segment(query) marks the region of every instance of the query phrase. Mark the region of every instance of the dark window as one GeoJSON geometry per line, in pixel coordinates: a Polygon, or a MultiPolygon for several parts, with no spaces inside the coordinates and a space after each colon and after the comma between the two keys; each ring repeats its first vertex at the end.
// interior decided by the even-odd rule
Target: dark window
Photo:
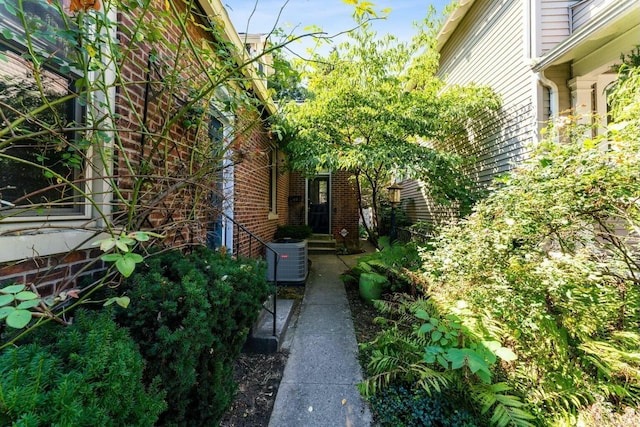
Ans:
{"type": "Polygon", "coordinates": [[[79,135],[70,129],[77,128],[83,121],[84,112],[76,97],[69,97],[73,92],[74,81],[79,77],[72,73],[66,59],[71,49],[57,34],[61,34],[65,24],[58,11],[45,1],[23,0],[23,11],[19,11],[17,0],[6,0],[0,7],[0,105],[2,112],[0,119],[0,130],[9,131],[5,136],[13,139],[10,145],[0,147],[0,200],[4,209],[2,216],[70,215],[82,213],[84,204],[79,192],[84,186],[81,179],[84,167],[83,149],[79,145],[79,135]],[[19,17],[22,12],[28,25],[32,43],[41,65],[36,71],[25,46],[25,32],[19,17]],[[37,114],[30,114],[34,109],[43,106],[37,114]],[[73,181],[75,185],[69,185],[66,181],[73,181]],[[28,118],[17,124],[20,118],[28,118]]]}

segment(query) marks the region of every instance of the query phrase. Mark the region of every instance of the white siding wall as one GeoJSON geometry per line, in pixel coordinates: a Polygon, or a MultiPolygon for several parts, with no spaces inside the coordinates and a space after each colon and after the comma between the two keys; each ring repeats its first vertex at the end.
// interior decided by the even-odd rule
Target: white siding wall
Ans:
{"type": "Polygon", "coordinates": [[[428,222],[438,224],[442,224],[450,221],[458,216],[458,209],[454,206],[448,206],[436,204],[431,201],[429,197],[429,193],[425,183],[413,180],[408,180],[401,183],[402,188],[402,203],[401,207],[407,214],[413,222],[428,222]]]}
{"type": "Polygon", "coordinates": [[[618,0],[588,0],[577,2],[572,8],[572,28],[574,32],[576,31],[593,17],[602,11],[607,7],[616,2],[618,0]]]}
{"type": "Polygon", "coordinates": [[[540,29],[538,34],[540,45],[540,51],[536,53],[538,57],[551,49],[570,35],[571,27],[570,21],[571,19],[571,5],[577,3],[574,1],[540,0],[540,29]]]}
{"type": "MultiPolygon", "coordinates": [[[[535,86],[529,60],[529,24],[527,20],[528,0],[477,0],[442,48],[439,75],[449,84],[468,84],[473,83],[490,86],[503,99],[503,108],[498,115],[476,118],[467,140],[451,142],[438,148],[450,150],[475,159],[468,172],[479,187],[487,187],[496,175],[506,172],[525,157],[528,143],[533,140],[535,128],[534,113],[535,86]]],[[[428,196],[428,191],[422,182],[404,182],[403,198],[408,200],[404,206],[412,218],[440,223],[445,222],[455,216],[455,208],[436,205],[428,196]]]]}
{"type": "Polygon", "coordinates": [[[476,1],[441,51],[441,67],[439,73],[450,84],[462,84],[475,83],[489,86],[501,96],[503,101],[503,111],[500,117],[484,118],[481,129],[475,131],[467,151],[478,159],[472,173],[482,187],[487,185],[495,175],[505,172],[525,156],[525,144],[532,139],[534,129],[531,105],[535,96],[533,92],[533,76],[527,56],[528,44],[525,1],[503,0],[476,1]]]}

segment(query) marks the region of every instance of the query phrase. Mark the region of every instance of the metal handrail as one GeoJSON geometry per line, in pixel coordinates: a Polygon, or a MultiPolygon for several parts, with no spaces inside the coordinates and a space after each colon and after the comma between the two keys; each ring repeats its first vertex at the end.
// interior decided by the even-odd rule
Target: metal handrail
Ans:
{"type": "Polygon", "coordinates": [[[223,212],[220,212],[221,215],[232,223],[233,223],[236,229],[238,238],[235,241],[235,245],[234,254],[240,255],[240,232],[242,232],[249,236],[248,249],[248,256],[251,257],[252,253],[252,241],[255,240],[262,246],[273,253],[274,257],[274,264],[273,287],[272,293],[273,309],[271,310],[263,304],[264,309],[273,316],[273,321],[272,332],[273,336],[276,336],[277,297],[278,278],[278,274],[279,253],[272,248],[263,240],[233,218],[223,212]]]}

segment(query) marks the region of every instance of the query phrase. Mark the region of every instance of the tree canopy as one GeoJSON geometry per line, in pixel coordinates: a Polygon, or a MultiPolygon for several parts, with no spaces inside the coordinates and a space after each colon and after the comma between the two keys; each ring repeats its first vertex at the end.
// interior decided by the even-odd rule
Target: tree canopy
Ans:
{"type": "Polygon", "coordinates": [[[284,121],[280,128],[286,132],[285,145],[293,168],[310,174],[323,169],[352,171],[356,177],[360,207],[370,203],[376,215],[382,188],[392,179],[419,178],[427,183],[435,200],[442,203],[459,202],[462,209],[468,209],[473,199],[469,183],[461,169],[464,160],[450,153],[433,149],[429,141],[443,141],[465,132],[465,121],[459,118],[472,116],[475,110],[497,108],[500,102],[488,89],[476,87],[448,87],[437,77],[438,55],[435,46],[435,26],[430,19],[425,19],[411,42],[402,42],[392,35],[378,36],[365,21],[342,43],[326,56],[317,55],[305,65],[303,76],[307,84],[308,96],[305,102],[290,103],[283,109],[284,121]],[[368,203],[362,199],[362,190],[371,191],[368,203]]]}

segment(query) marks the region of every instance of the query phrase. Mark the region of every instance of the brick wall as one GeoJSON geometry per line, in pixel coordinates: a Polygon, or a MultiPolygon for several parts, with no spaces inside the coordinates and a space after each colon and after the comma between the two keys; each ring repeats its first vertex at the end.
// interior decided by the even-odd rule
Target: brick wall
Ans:
{"type": "Polygon", "coordinates": [[[340,233],[343,228],[348,231],[346,242],[348,247],[357,247],[359,244],[359,215],[358,211],[355,185],[350,172],[346,171],[336,171],[332,177],[332,221],[331,228],[333,236],[340,242],[344,241],[340,233]]]}
{"type": "MultiPolygon", "coordinates": [[[[348,231],[347,240],[347,244],[350,248],[358,246],[359,242],[358,232],[359,230],[359,217],[356,194],[356,189],[350,172],[344,171],[337,171],[332,174],[331,183],[331,207],[332,211],[331,226],[331,233],[338,242],[342,243],[343,239],[339,232],[344,228],[348,231]]],[[[300,197],[300,202],[291,202],[289,205],[289,223],[294,225],[305,224],[306,220],[305,204],[306,180],[303,175],[298,172],[292,172],[290,179],[290,188],[289,192],[291,197],[300,197]]]]}
{"type": "MultiPolygon", "coordinates": [[[[287,204],[289,184],[289,174],[283,170],[281,153],[277,155],[277,165],[276,170],[277,176],[276,193],[277,203],[276,212],[271,212],[270,189],[270,169],[269,154],[273,146],[271,137],[262,120],[257,114],[245,114],[238,122],[236,133],[238,162],[234,169],[234,219],[260,238],[266,242],[271,241],[278,225],[286,224],[289,213],[287,204]]],[[[237,232],[234,236],[234,243],[239,243],[239,254],[249,255],[249,237],[237,232]]],[[[251,249],[251,256],[264,255],[264,249],[254,243],[251,249]]]]}
{"type": "MultiPolygon", "coordinates": [[[[116,107],[118,131],[114,145],[114,174],[117,178],[117,189],[128,202],[137,196],[131,229],[152,229],[160,231],[168,237],[161,242],[168,246],[180,247],[205,243],[207,223],[212,216],[211,189],[215,188],[219,163],[209,165],[196,153],[211,151],[207,128],[185,128],[183,121],[171,124],[176,109],[182,107],[188,100],[187,88],[183,85],[164,80],[167,68],[173,65],[181,67],[181,80],[197,87],[207,76],[192,71],[198,67],[189,67],[189,53],[176,60],[171,44],[178,44],[180,31],[174,24],[167,24],[162,30],[162,43],[154,44],[148,40],[134,42],[125,30],[133,25],[132,17],[119,13],[118,18],[121,26],[117,36],[121,46],[126,46],[121,73],[124,83],[117,88],[116,107]],[[152,44],[156,51],[157,61],[149,68],[148,61],[152,44]],[[139,181],[140,174],[154,176],[153,180],[139,181]],[[149,85],[143,83],[149,79],[153,82],[149,85]]],[[[264,124],[264,117],[244,111],[237,111],[236,140],[232,141],[239,163],[235,166],[236,202],[235,219],[266,241],[271,239],[278,224],[285,224],[288,217],[287,201],[289,182],[288,173],[278,173],[278,216],[269,220],[267,149],[270,143],[270,136],[264,124]]],[[[87,250],[54,256],[33,258],[0,265],[0,283],[11,281],[36,285],[44,294],[75,286],[80,275],[92,276],[104,269],[103,263],[96,259],[101,253],[95,250],[87,250]]],[[[199,26],[190,24],[188,31],[193,40],[210,38],[209,34],[199,26]]],[[[128,211],[117,205],[111,222],[118,224],[128,211]]],[[[153,0],[158,11],[164,10],[165,1],[153,0]]],[[[257,255],[259,251],[256,246],[251,255],[257,255]]],[[[152,12],[145,20],[155,19],[152,12]]],[[[52,233],[41,238],[55,238],[52,233]]],[[[179,1],[177,7],[185,7],[179,1]]],[[[159,17],[156,25],[162,25],[159,17]]]]}
{"type": "Polygon", "coordinates": [[[104,263],[98,258],[101,253],[96,250],[88,250],[84,251],[76,251],[49,257],[36,257],[20,261],[3,264],[0,268],[0,284],[13,282],[21,284],[34,285],[41,295],[57,294],[60,290],[70,287],[80,277],[88,278],[101,273],[104,269],[104,263]]]}

